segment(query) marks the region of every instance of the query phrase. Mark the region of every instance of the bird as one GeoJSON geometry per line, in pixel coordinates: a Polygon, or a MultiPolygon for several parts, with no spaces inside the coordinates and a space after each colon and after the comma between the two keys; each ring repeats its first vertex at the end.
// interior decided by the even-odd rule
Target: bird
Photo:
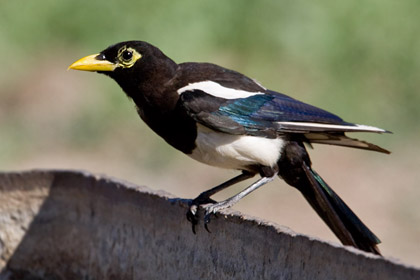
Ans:
{"type": "Polygon", "coordinates": [[[278,177],[299,191],[320,217],[344,245],[352,246],[364,251],[380,255],[378,245],[381,241],[356,215],[313,168],[307,149],[314,144],[326,144],[374,151],[389,154],[388,150],[368,142],[348,137],[345,132],[391,133],[381,128],[347,122],[335,114],[300,101],[289,96],[266,88],[256,81],[238,72],[210,63],[187,62],[178,64],[153,45],[147,42],[134,40],[117,43],[98,53],[81,58],[70,65],[69,69],[97,72],[105,75],[115,80],[128,97],[134,101],[140,118],[157,134],[165,140],[168,144],[192,158],[207,165],[240,171],[239,175],[202,193],[190,201],[187,216],[192,225],[193,233],[200,220],[207,227],[213,215],[222,210],[232,206],[245,196],[278,177]],[[210,197],[217,192],[256,176],[257,180],[234,196],[221,201],[215,201],[210,197]],[[200,218],[199,209],[203,210],[204,215],[200,218]]]}

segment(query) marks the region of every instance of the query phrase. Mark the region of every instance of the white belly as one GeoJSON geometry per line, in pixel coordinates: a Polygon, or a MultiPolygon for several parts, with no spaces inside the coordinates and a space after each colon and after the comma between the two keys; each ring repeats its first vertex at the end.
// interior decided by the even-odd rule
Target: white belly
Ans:
{"type": "Polygon", "coordinates": [[[279,159],[284,140],[280,138],[270,139],[261,137],[242,135],[232,135],[214,131],[199,124],[197,124],[197,132],[196,147],[189,156],[196,160],[206,164],[223,168],[234,169],[242,169],[250,165],[255,165],[274,166],[279,159]]]}

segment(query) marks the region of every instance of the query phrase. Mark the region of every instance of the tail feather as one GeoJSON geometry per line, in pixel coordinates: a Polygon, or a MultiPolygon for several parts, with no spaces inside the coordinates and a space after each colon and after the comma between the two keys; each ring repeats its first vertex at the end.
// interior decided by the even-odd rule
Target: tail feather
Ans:
{"type": "Polygon", "coordinates": [[[320,176],[305,163],[304,162],[303,168],[310,186],[301,184],[297,187],[302,193],[306,199],[318,214],[336,235],[344,245],[350,245],[365,251],[374,253],[380,255],[380,252],[376,245],[380,243],[380,241],[376,235],[364,224],[345,203],[328,185],[320,176]]]}
{"type": "Polygon", "coordinates": [[[347,136],[342,133],[328,133],[330,134],[322,133],[309,133],[305,135],[309,143],[322,144],[326,144],[340,146],[369,150],[383,153],[390,154],[390,151],[376,145],[359,139],[351,138],[347,136]]]}
{"type": "Polygon", "coordinates": [[[365,251],[380,255],[379,249],[375,246],[381,242],[363,223],[344,202],[328,185],[311,167],[311,162],[306,150],[302,142],[290,141],[285,146],[278,162],[279,172],[279,176],[283,179],[290,185],[298,189],[313,208],[344,245],[349,245],[365,251]]]}

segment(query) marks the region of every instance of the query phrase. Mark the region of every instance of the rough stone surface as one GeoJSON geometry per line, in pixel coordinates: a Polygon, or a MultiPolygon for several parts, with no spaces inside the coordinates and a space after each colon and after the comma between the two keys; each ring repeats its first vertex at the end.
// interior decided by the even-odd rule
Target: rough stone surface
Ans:
{"type": "Polygon", "coordinates": [[[382,279],[420,279],[420,270],[391,260],[297,234],[286,228],[254,218],[241,216],[238,212],[226,211],[211,222],[211,234],[200,228],[195,236],[191,231],[191,227],[185,218],[188,201],[175,198],[166,193],[155,191],[117,180],[74,171],[32,171],[20,173],[0,173],[0,280],[13,279],[382,279]]]}

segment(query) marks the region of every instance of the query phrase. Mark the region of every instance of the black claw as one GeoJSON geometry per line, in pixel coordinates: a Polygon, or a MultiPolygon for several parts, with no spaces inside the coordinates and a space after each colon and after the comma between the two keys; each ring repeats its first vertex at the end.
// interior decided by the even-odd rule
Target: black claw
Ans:
{"type": "Polygon", "coordinates": [[[187,220],[192,223],[195,222],[196,219],[194,214],[189,210],[186,214],[187,220]]]}
{"type": "Polygon", "coordinates": [[[195,235],[196,233],[196,232],[195,228],[198,223],[198,219],[197,219],[196,215],[195,215],[189,210],[186,215],[187,216],[187,220],[191,223],[192,227],[192,230],[195,235]]]}
{"type": "MultiPolygon", "coordinates": [[[[189,209],[187,213],[186,214],[187,219],[191,224],[193,233],[196,234],[196,226],[198,225],[199,219],[198,214],[200,205],[207,204],[214,204],[218,202],[206,196],[204,197],[200,197],[200,196],[193,200],[189,203],[189,209]]],[[[208,227],[208,223],[210,223],[210,216],[213,215],[217,217],[214,212],[214,214],[210,213],[206,213],[204,219],[204,226],[206,230],[210,233],[212,233],[211,232],[208,227]]]]}
{"type": "Polygon", "coordinates": [[[204,226],[206,230],[210,233],[211,233],[211,232],[208,227],[208,225],[210,222],[211,221],[210,216],[211,214],[210,213],[206,213],[204,219],[204,226]]]}
{"type": "Polygon", "coordinates": [[[208,223],[205,223],[204,226],[207,232],[211,233],[211,232],[208,227],[208,223]]]}
{"type": "Polygon", "coordinates": [[[204,226],[206,230],[210,233],[211,233],[211,232],[208,227],[208,225],[211,221],[211,218],[212,214],[215,218],[219,217],[215,214],[217,213],[207,213],[206,215],[205,213],[204,222],[204,226]]]}

